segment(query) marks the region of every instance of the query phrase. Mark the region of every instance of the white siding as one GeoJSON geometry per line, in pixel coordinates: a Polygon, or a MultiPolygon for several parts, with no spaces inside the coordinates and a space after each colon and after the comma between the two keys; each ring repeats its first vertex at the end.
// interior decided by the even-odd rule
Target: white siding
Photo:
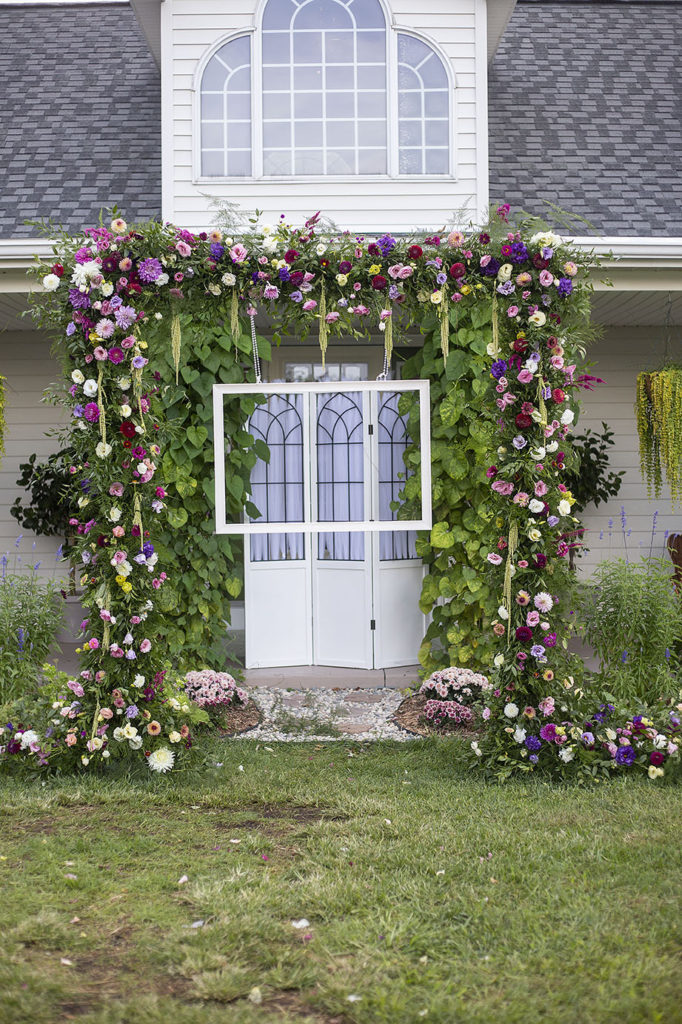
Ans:
{"type": "Polygon", "coordinates": [[[665,344],[665,327],[642,328],[611,327],[589,353],[596,366],[590,372],[607,382],[585,396],[578,432],[587,427],[600,432],[603,420],[613,430],[615,443],[611,460],[613,469],[626,471],[618,498],[598,507],[590,506],[583,519],[588,529],[585,541],[590,550],[579,562],[582,572],[589,574],[598,562],[610,557],[624,557],[626,544],[630,559],[648,555],[651,547],[656,555],[665,555],[665,531],[682,532],[682,508],[673,511],[667,487],[659,500],[647,498],[647,488],[640,471],[639,448],[634,407],[636,375],[642,370],[656,369],[663,359],[665,344]],[[653,515],[657,509],[658,515],[652,544],[653,515]],[[624,532],[621,523],[621,505],[625,512],[626,523],[624,532]]]}
{"type": "Polygon", "coordinates": [[[441,228],[454,211],[466,208],[472,216],[483,214],[487,205],[487,85],[485,0],[426,0],[416,6],[411,0],[389,1],[394,27],[417,31],[436,44],[449,61],[455,85],[453,101],[456,176],[429,180],[389,178],[368,179],[333,179],[258,181],[233,179],[228,183],[198,182],[194,117],[194,79],[200,59],[225,36],[256,25],[256,0],[204,0],[198,13],[196,0],[168,0],[162,5],[163,217],[191,229],[204,229],[212,223],[216,212],[210,202],[212,196],[235,202],[244,210],[260,209],[268,220],[276,221],[282,212],[295,225],[319,208],[343,229],[357,230],[426,231],[441,228]]]}
{"type": "Polygon", "coordinates": [[[42,458],[58,449],[58,440],[46,436],[46,432],[58,423],[63,412],[41,401],[43,391],[51,383],[59,379],[60,367],[50,354],[50,341],[33,330],[0,334],[0,371],[6,378],[6,415],[5,454],[0,464],[0,557],[7,552],[10,570],[17,564],[17,556],[22,557],[18,567],[23,569],[41,563],[38,573],[45,576],[62,576],[65,571],[63,564],[56,564],[55,555],[61,540],[56,537],[38,537],[20,527],[9,511],[15,499],[23,491],[16,484],[19,474],[19,466],[35,451],[42,458]],[[16,542],[21,533],[23,537],[17,549],[16,542]]]}

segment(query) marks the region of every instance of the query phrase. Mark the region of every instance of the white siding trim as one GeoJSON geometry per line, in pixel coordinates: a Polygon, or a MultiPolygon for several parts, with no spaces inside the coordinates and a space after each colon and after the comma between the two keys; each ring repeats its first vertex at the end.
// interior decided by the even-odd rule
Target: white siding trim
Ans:
{"type": "Polygon", "coordinates": [[[475,57],[476,79],[476,148],[477,170],[477,194],[475,198],[475,216],[480,223],[484,223],[487,217],[489,200],[489,163],[488,140],[488,83],[487,42],[488,14],[485,0],[476,0],[475,19],[475,57]]]}
{"type": "Polygon", "coordinates": [[[175,173],[174,97],[173,78],[174,44],[173,35],[173,0],[166,0],[161,5],[161,41],[161,143],[162,171],[161,175],[162,199],[162,220],[167,221],[174,221],[175,173]]]}

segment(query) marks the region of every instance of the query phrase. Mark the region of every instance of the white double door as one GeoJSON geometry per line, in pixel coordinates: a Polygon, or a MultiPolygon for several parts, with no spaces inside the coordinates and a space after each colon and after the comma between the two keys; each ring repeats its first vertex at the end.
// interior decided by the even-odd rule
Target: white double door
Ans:
{"type": "Polygon", "coordinates": [[[404,419],[399,415],[396,392],[332,392],[273,396],[253,414],[248,431],[268,445],[271,460],[258,463],[252,473],[252,499],[267,522],[304,522],[308,506],[311,521],[330,524],[329,532],[312,533],[303,529],[290,533],[250,535],[245,538],[245,584],[246,668],[315,664],[366,669],[415,664],[426,621],[417,606],[425,567],[415,554],[415,534],[409,531],[335,532],[331,524],[395,519],[390,506],[404,486],[405,466],[402,458],[407,442],[404,419]]]}

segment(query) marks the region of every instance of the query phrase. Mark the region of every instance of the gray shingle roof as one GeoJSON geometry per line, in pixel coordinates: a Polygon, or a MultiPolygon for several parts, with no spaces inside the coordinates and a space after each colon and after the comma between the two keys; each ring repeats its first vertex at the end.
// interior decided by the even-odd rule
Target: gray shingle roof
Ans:
{"type": "Polygon", "coordinates": [[[575,233],[682,236],[682,6],[675,3],[655,4],[650,2],[620,3],[519,0],[492,65],[489,82],[490,197],[542,215],[544,199],[591,221],[594,229],[580,228],[575,233]]]}
{"type": "Polygon", "coordinates": [[[117,203],[129,219],[160,214],[160,86],[158,70],[129,5],[52,7],[37,5],[24,7],[0,7],[0,237],[24,237],[37,233],[23,220],[48,217],[72,230],[97,221],[100,208],[117,203]]]}

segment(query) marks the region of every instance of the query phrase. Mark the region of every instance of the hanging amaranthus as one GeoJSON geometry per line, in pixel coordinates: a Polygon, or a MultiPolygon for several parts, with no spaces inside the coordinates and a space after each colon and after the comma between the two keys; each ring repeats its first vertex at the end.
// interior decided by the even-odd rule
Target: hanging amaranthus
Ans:
{"type": "Polygon", "coordinates": [[[328,337],[329,331],[326,319],[327,312],[326,309],[326,297],[324,280],[322,281],[319,305],[319,342],[322,358],[322,367],[325,368],[326,352],[328,344],[328,337]]]}
{"type": "Polygon", "coordinates": [[[653,373],[639,373],[637,380],[636,411],[642,473],[647,483],[649,494],[660,496],[664,476],[670,489],[672,502],[679,503],[682,499],[682,367],[670,366],[653,373]]]}
{"type": "Polygon", "coordinates": [[[449,303],[446,289],[442,288],[442,299],[439,311],[440,315],[441,337],[441,348],[445,362],[447,360],[449,352],[449,335],[450,331],[449,316],[449,303]]]}
{"type": "Polygon", "coordinates": [[[234,339],[239,335],[239,313],[237,289],[235,287],[232,292],[230,307],[230,331],[234,339]]]}
{"type": "Polygon", "coordinates": [[[181,326],[178,314],[174,312],[172,317],[171,328],[171,343],[173,359],[176,377],[176,384],[178,383],[179,375],[179,370],[181,350],[181,326]]]}

